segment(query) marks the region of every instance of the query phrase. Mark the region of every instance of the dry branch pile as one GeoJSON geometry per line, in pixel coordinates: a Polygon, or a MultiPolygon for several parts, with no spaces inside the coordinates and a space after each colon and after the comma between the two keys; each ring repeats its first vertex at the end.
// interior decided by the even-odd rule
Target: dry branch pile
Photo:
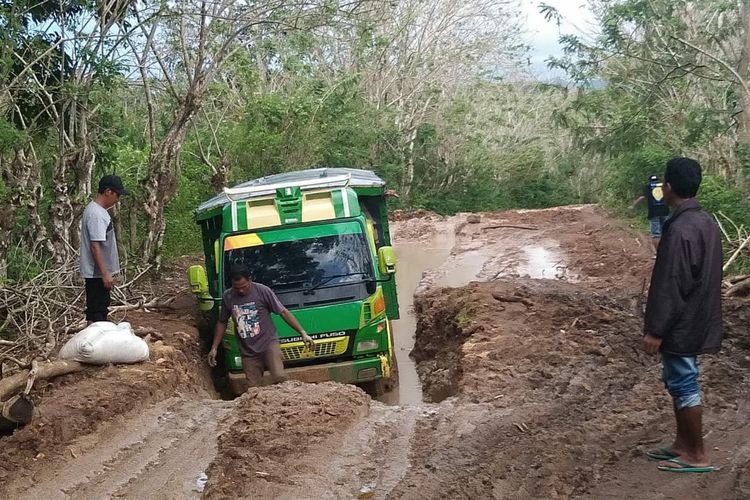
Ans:
{"type": "MultiPolygon", "coordinates": [[[[8,369],[26,369],[31,367],[33,360],[48,360],[68,337],[86,326],[84,310],[85,304],[83,281],[79,274],[77,261],[71,260],[58,266],[48,263],[43,270],[27,281],[0,283],[0,377],[7,374],[8,369]]],[[[154,308],[167,307],[176,296],[159,295],[150,280],[145,279],[150,267],[135,272],[133,279],[121,281],[113,291],[111,312],[144,308],[154,308]]]]}
{"type": "MultiPolygon", "coordinates": [[[[723,267],[724,273],[740,258],[750,256],[750,231],[742,225],[738,225],[723,213],[719,212],[715,218],[718,224],[722,234],[730,249],[729,256],[723,267]]],[[[730,277],[724,280],[725,292],[726,296],[745,296],[750,295],[750,275],[739,275],[730,277]]]]}
{"type": "Polygon", "coordinates": [[[727,278],[725,281],[725,294],[730,297],[735,296],[745,296],[750,295],[750,275],[741,275],[727,278]]]}

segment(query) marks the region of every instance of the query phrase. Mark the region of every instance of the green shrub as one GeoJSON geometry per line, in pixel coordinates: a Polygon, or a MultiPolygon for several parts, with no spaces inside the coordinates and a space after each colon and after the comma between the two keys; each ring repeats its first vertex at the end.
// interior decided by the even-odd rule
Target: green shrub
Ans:
{"type": "Polygon", "coordinates": [[[644,184],[648,181],[649,175],[657,175],[662,178],[668,160],[676,155],[674,153],[658,145],[646,145],[640,149],[620,156],[608,162],[605,171],[606,178],[605,185],[605,191],[600,201],[619,209],[623,209],[629,205],[642,194],[644,184]]]}
{"type": "MultiPolygon", "coordinates": [[[[744,226],[746,234],[750,228],[750,201],[740,190],[732,186],[724,179],[718,176],[705,174],[698,194],[698,199],[706,211],[714,215],[732,239],[738,237],[735,227],[740,228],[744,226]]],[[[750,252],[745,251],[743,256],[739,259],[727,270],[727,274],[745,274],[750,272],[750,252]]],[[[734,242],[730,242],[722,235],[725,251],[725,260],[729,258],[734,242]]]]}

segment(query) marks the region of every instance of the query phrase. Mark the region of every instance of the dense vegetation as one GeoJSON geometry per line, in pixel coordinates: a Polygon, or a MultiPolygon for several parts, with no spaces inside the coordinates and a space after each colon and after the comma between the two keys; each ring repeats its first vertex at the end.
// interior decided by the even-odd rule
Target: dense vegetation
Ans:
{"type": "MultiPolygon", "coordinates": [[[[114,172],[124,177],[133,194],[121,202],[116,218],[125,253],[131,259],[158,264],[161,255],[174,256],[196,251],[200,243],[192,217],[194,207],[226,184],[270,173],[316,166],[353,166],[375,169],[399,192],[398,206],[449,212],[601,202],[621,211],[636,198],[647,175],[661,172],[667,158],[680,154],[696,156],[708,171],[700,197],[726,228],[728,248],[735,246],[750,225],[750,115],[750,16],[746,1],[597,0],[591,3],[599,23],[598,34],[586,39],[561,32],[567,55],[549,62],[572,77],[567,85],[539,83],[527,71],[523,20],[515,3],[496,0],[377,1],[181,1],[0,0],[0,204],[7,217],[0,227],[0,273],[17,278],[34,261],[74,259],[79,216],[99,175],[114,172]]],[[[565,14],[540,5],[552,24],[565,14]]]]}

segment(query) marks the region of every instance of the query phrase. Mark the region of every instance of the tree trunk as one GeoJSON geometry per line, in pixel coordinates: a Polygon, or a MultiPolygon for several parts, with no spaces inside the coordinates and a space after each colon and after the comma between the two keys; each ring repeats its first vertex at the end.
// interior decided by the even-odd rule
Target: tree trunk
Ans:
{"type": "Polygon", "coordinates": [[[74,249],[78,249],[80,242],[80,222],[85,208],[92,199],[92,174],[96,159],[95,151],[92,145],[90,136],[86,133],[82,144],[82,148],[77,156],[72,168],[76,175],[75,191],[71,197],[71,203],[73,211],[73,220],[71,230],[71,243],[74,249]]]}
{"type": "Polygon", "coordinates": [[[115,233],[118,253],[122,262],[124,259],[123,267],[125,267],[127,259],[127,248],[124,241],[123,234],[123,223],[124,211],[122,205],[116,205],[112,210],[111,215],[115,233]]]}
{"type": "Polygon", "coordinates": [[[3,201],[0,205],[3,215],[0,219],[0,279],[5,279],[8,275],[8,262],[9,258],[8,254],[11,244],[16,221],[16,216],[20,205],[19,188],[19,184],[23,183],[23,176],[28,174],[28,170],[21,151],[17,151],[13,159],[9,161],[0,155],[0,169],[4,186],[8,189],[10,193],[7,199],[3,201]],[[17,176],[22,173],[22,177],[17,176]]]}
{"type": "Polygon", "coordinates": [[[402,182],[402,186],[401,190],[403,199],[408,204],[411,200],[411,190],[414,179],[414,170],[415,166],[414,157],[414,150],[417,133],[416,127],[412,129],[409,135],[409,139],[406,158],[406,170],[402,182]]]}
{"type": "Polygon", "coordinates": [[[138,203],[135,197],[131,197],[130,200],[128,213],[129,227],[129,250],[132,255],[136,254],[138,246],[138,203]]]}
{"type": "Polygon", "coordinates": [[[22,234],[28,243],[27,254],[35,254],[35,248],[40,242],[44,242],[46,232],[37,211],[37,200],[40,195],[34,191],[35,186],[41,189],[40,183],[36,180],[39,175],[38,165],[27,156],[25,149],[20,148],[15,151],[12,161],[4,160],[2,164],[2,180],[9,192],[8,200],[2,205],[3,216],[0,220],[0,277],[7,277],[9,260],[8,252],[12,244],[18,213],[21,208],[27,208],[29,212],[29,221],[22,234]],[[36,227],[41,232],[41,236],[37,235],[36,227]]]}
{"type": "Polygon", "coordinates": [[[163,145],[162,150],[166,149],[167,151],[152,152],[149,162],[150,170],[154,173],[145,181],[143,207],[147,217],[147,229],[142,248],[142,261],[152,264],[157,271],[161,268],[161,248],[166,228],[165,214],[164,214],[167,203],[176,191],[177,175],[172,171],[176,162],[169,150],[175,148],[163,145]]]}
{"type": "Polygon", "coordinates": [[[212,174],[210,183],[213,191],[216,193],[220,193],[226,185],[227,180],[230,168],[230,163],[226,155],[221,155],[221,162],[215,169],[214,173],[212,174]]]}
{"type": "Polygon", "coordinates": [[[23,149],[18,149],[15,161],[25,172],[17,187],[18,204],[27,210],[28,222],[23,233],[29,255],[33,257],[40,257],[40,251],[44,251],[54,256],[54,248],[48,236],[47,229],[39,213],[39,203],[43,197],[43,189],[41,181],[41,168],[36,161],[34,155],[27,156],[23,149]]]}
{"type": "Polygon", "coordinates": [[[71,245],[70,240],[70,231],[72,224],[72,215],[73,211],[68,192],[67,177],[68,168],[66,158],[61,154],[55,167],[53,173],[53,184],[54,200],[49,209],[52,228],[52,244],[54,248],[53,256],[55,261],[59,264],[65,261],[70,252],[71,245]]]}
{"type": "Polygon", "coordinates": [[[742,46],[740,59],[737,73],[743,81],[738,82],[739,104],[741,108],[741,112],[739,115],[739,124],[737,136],[741,172],[739,177],[740,181],[744,184],[750,176],[750,91],[747,86],[750,85],[750,0],[742,0],[740,12],[742,27],[742,46]]]}
{"type": "Polygon", "coordinates": [[[148,176],[144,184],[144,194],[143,207],[147,217],[147,229],[141,252],[143,261],[152,264],[156,271],[160,271],[161,261],[161,249],[166,228],[165,209],[177,190],[180,173],[179,157],[191,119],[200,108],[200,102],[206,90],[208,73],[203,73],[193,83],[175,114],[175,117],[163,141],[152,144],[149,160],[148,176]]]}
{"type": "Polygon", "coordinates": [[[147,217],[147,229],[142,248],[142,261],[152,264],[157,271],[161,268],[161,249],[166,228],[165,211],[167,205],[177,191],[179,175],[179,155],[188,126],[189,119],[179,124],[175,122],[163,142],[157,145],[157,148],[152,150],[149,160],[149,176],[145,182],[143,207],[147,217]]]}

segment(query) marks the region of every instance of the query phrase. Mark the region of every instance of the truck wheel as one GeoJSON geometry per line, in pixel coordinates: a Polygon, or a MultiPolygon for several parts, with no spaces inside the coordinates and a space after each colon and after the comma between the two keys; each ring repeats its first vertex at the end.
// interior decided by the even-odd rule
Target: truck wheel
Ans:
{"type": "Polygon", "coordinates": [[[387,385],[388,379],[382,378],[367,382],[361,384],[360,387],[366,392],[373,398],[381,396],[389,390],[387,385]]]}

